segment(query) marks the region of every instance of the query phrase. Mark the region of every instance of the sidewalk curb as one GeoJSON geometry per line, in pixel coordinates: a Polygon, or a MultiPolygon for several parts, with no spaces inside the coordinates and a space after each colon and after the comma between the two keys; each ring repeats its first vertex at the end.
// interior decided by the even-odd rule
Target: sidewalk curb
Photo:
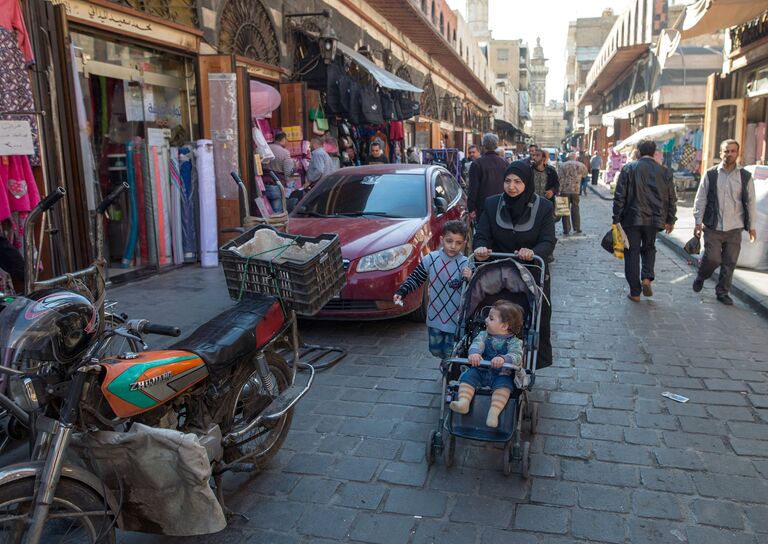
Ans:
{"type": "MultiPolygon", "coordinates": [[[[760,298],[747,286],[741,283],[738,279],[734,278],[731,289],[732,293],[763,317],[768,318],[768,304],[762,303],[760,298]]],[[[675,240],[663,233],[659,234],[658,239],[665,245],[673,250],[691,266],[697,270],[700,262],[699,258],[688,254],[675,240]]]]}
{"type": "Polygon", "coordinates": [[[598,186],[594,186],[590,184],[586,186],[595,194],[599,197],[604,200],[613,200],[613,196],[606,196],[600,191],[595,187],[599,187],[598,186]]]}

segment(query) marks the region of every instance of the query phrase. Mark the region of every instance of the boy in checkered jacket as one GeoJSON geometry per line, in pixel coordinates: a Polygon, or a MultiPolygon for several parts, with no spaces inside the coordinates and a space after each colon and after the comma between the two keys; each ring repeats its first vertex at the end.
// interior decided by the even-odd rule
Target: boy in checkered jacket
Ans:
{"type": "Polygon", "coordinates": [[[394,303],[402,304],[402,298],[417,290],[425,281],[429,281],[429,305],[426,324],[428,328],[430,352],[435,356],[444,359],[450,357],[458,324],[461,300],[461,289],[463,281],[471,277],[472,272],[470,260],[463,254],[468,234],[466,225],[463,221],[453,220],[445,223],[441,240],[441,248],[426,255],[415,269],[398,289],[393,298],[394,303]]]}

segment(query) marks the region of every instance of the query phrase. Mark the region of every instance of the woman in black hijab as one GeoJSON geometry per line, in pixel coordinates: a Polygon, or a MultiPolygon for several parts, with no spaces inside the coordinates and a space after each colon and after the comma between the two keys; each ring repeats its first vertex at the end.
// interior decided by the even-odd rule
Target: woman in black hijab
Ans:
{"type": "MultiPolygon", "coordinates": [[[[504,193],[486,198],[473,240],[475,258],[479,261],[487,260],[492,252],[509,253],[517,251],[521,261],[531,261],[534,255],[542,257],[546,263],[551,256],[556,243],[553,203],[536,194],[532,170],[527,161],[515,161],[506,168],[504,183],[504,193]]],[[[542,368],[552,364],[552,350],[550,338],[551,301],[550,294],[550,276],[547,268],[543,288],[546,299],[543,303],[540,328],[539,353],[537,367],[542,368]]],[[[538,273],[533,275],[538,279],[538,273]]]]}

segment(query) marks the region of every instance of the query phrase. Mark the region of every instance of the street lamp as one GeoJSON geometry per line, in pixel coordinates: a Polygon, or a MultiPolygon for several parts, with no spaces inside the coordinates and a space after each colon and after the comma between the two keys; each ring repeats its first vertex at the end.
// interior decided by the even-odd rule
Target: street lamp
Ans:
{"type": "Polygon", "coordinates": [[[320,56],[325,64],[330,64],[333,60],[336,53],[338,38],[331,24],[332,10],[326,9],[319,12],[300,13],[288,14],[284,16],[286,20],[313,17],[323,17],[325,21],[318,35],[315,31],[309,34],[317,37],[320,49],[320,56]]]}

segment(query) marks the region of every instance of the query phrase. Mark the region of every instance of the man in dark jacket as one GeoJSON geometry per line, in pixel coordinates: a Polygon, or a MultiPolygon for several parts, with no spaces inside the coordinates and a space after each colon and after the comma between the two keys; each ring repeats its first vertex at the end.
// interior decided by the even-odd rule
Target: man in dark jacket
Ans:
{"type": "Polygon", "coordinates": [[[613,224],[620,223],[627,235],[629,247],[624,253],[625,265],[625,276],[630,288],[629,299],[639,303],[641,290],[644,296],[652,296],[653,292],[651,284],[654,279],[655,245],[657,233],[662,230],[671,233],[676,221],[676,193],[672,175],[669,170],[655,161],[656,143],[651,140],[642,140],[638,145],[640,158],[625,165],[620,174],[615,192],[613,206],[613,224]],[[640,257],[642,257],[642,269],[639,275],[640,257]]]}
{"type": "Polygon", "coordinates": [[[507,162],[496,154],[499,141],[495,134],[489,133],[483,135],[482,146],[483,153],[481,157],[473,161],[470,169],[469,176],[468,201],[467,206],[471,220],[478,219],[482,211],[486,198],[503,192],[505,171],[507,167],[507,162]]]}

